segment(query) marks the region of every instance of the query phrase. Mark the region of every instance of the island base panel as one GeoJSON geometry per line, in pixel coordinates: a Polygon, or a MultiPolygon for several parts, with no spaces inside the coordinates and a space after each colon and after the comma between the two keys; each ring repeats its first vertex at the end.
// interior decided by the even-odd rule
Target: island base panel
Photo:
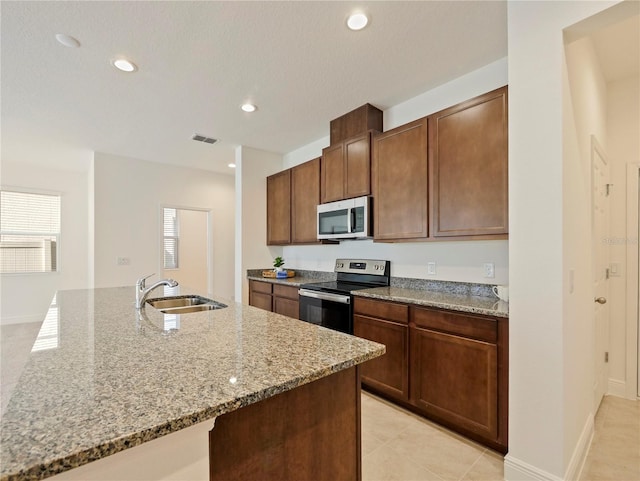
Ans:
{"type": "Polygon", "coordinates": [[[247,479],[312,481],[361,480],[360,405],[360,389],[359,368],[356,366],[216,418],[215,428],[209,433],[210,465],[210,480],[238,481],[247,479]]]}

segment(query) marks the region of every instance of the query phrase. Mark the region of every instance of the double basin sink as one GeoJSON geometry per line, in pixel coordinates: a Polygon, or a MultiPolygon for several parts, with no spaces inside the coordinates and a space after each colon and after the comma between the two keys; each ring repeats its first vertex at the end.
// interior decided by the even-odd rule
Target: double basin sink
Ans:
{"type": "Polygon", "coordinates": [[[186,295],[182,296],[168,297],[149,299],[145,302],[151,306],[166,314],[182,314],[219,309],[225,308],[228,306],[219,302],[197,295],[186,295]]]}

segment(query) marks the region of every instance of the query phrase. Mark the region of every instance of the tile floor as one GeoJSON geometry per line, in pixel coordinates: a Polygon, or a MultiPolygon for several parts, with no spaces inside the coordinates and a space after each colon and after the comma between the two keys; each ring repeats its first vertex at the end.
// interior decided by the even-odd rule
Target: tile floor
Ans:
{"type": "MultiPolygon", "coordinates": [[[[457,480],[498,481],[503,480],[503,459],[500,454],[484,447],[363,391],[362,402],[362,431],[363,481],[390,481],[457,480]]],[[[640,481],[640,401],[633,401],[606,395],[596,416],[594,437],[579,481],[640,481]]]]}
{"type": "Polygon", "coordinates": [[[611,396],[605,396],[595,418],[594,435],[580,481],[640,481],[640,401],[633,401],[611,396]]]}
{"type": "MultiPolygon", "coordinates": [[[[502,456],[495,452],[363,391],[362,400],[362,449],[363,481],[416,481],[431,480],[435,481],[452,480],[499,481],[503,479],[503,467],[502,456]]],[[[607,395],[603,401],[595,420],[595,433],[580,481],[640,481],[640,401],[631,401],[607,395]]],[[[0,399],[3,411],[37,336],[41,323],[0,326],[0,399]]]]}
{"type": "Polygon", "coordinates": [[[458,480],[495,481],[503,479],[503,456],[495,452],[385,401],[364,392],[362,398],[362,453],[363,481],[427,481],[458,480]]]}

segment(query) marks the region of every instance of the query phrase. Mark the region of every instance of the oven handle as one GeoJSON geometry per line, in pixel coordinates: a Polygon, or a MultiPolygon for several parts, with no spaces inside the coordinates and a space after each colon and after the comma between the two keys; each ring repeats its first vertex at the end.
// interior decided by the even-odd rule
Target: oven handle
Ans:
{"type": "Polygon", "coordinates": [[[299,289],[298,292],[299,295],[305,297],[309,297],[317,299],[329,301],[336,302],[344,304],[350,304],[350,296],[347,296],[335,294],[309,290],[305,289],[299,289]]]}

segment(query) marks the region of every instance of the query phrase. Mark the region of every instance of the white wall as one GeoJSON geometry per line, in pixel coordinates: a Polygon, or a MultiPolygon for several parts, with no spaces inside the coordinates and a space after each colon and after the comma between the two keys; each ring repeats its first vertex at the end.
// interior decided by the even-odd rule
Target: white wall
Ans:
{"type": "MultiPolygon", "coordinates": [[[[579,321],[572,316],[581,310],[580,304],[591,307],[590,291],[583,285],[577,286],[573,294],[569,294],[566,269],[569,264],[581,274],[590,272],[584,263],[584,253],[571,254],[570,245],[584,226],[584,219],[572,220],[566,216],[585,190],[579,183],[565,191],[564,175],[579,170],[576,159],[581,149],[572,122],[573,113],[563,96],[568,90],[564,61],[563,29],[612,5],[617,2],[521,2],[508,3],[509,113],[509,141],[510,243],[509,256],[510,306],[509,452],[505,460],[505,479],[565,479],[574,475],[576,457],[580,455],[582,430],[589,423],[588,414],[592,399],[585,372],[575,371],[581,379],[569,380],[564,377],[573,371],[566,366],[577,352],[589,349],[578,329],[579,321]],[[575,335],[579,339],[574,343],[569,339],[575,335]],[[565,146],[568,165],[564,165],[565,146]]],[[[584,232],[580,242],[590,238],[590,232],[584,232]]]]}
{"type": "Polygon", "coordinates": [[[2,187],[24,188],[61,194],[61,226],[59,272],[53,273],[29,274],[2,274],[1,279],[1,297],[0,324],[42,321],[56,290],[65,289],[84,288],[88,284],[90,268],[89,247],[89,229],[88,225],[89,213],[87,202],[89,181],[88,172],[92,156],[88,154],[80,157],[74,165],[78,170],[66,170],[46,167],[21,161],[2,160],[2,187]]]}
{"type": "Polygon", "coordinates": [[[627,238],[627,222],[635,223],[633,219],[627,219],[628,212],[626,208],[627,194],[625,187],[627,183],[627,164],[640,164],[640,79],[637,75],[612,82],[607,85],[608,107],[607,115],[608,139],[607,151],[612,164],[611,181],[614,185],[611,197],[612,208],[611,227],[611,262],[617,263],[620,268],[618,275],[611,278],[611,318],[609,370],[610,377],[609,390],[616,395],[635,398],[634,377],[634,369],[628,369],[627,359],[635,357],[634,336],[627,332],[627,325],[638,321],[633,318],[627,319],[626,305],[630,302],[635,303],[636,299],[627,299],[627,245],[638,245],[637,232],[632,238],[627,238]]]}
{"type": "Polygon", "coordinates": [[[239,147],[236,153],[236,201],[240,204],[236,221],[236,233],[242,240],[241,244],[236,247],[241,251],[236,253],[236,300],[248,303],[248,282],[246,278],[246,269],[272,268],[274,256],[282,255],[282,248],[275,246],[266,246],[266,177],[284,169],[282,155],[245,147],[239,147]]]}
{"type": "MultiPolygon", "coordinates": [[[[392,275],[396,277],[409,277],[496,284],[508,284],[508,240],[489,241],[398,243],[393,244],[368,241],[343,241],[339,245],[293,246],[283,247],[283,255],[289,267],[294,268],[333,271],[335,259],[339,257],[349,257],[387,259],[391,261],[392,275]],[[488,262],[495,263],[495,279],[483,278],[483,264],[488,262]],[[436,262],[436,276],[427,276],[426,262],[436,262]]],[[[504,58],[439,87],[385,110],[383,122],[384,129],[388,130],[507,84],[507,59],[504,58]]],[[[289,168],[321,155],[323,147],[329,146],[329,138],[325,137],[284,156],[284,164],[289,168]]]]}
{"type": "Polygon", "coordinates": [[[211,209],[213,217],[213,294],[233,298],[234,274],[233,254],[234,250],[234,177],[202,170],[178,167],[100,153],[95,153],[95,287],[104,287],[134,285],[137,278],[153,273],[160,273],[161,205],[168,205],[186,208],[211,209]],[[116,265],[117,256],[130,258],[130,265],[116,265]]]}

